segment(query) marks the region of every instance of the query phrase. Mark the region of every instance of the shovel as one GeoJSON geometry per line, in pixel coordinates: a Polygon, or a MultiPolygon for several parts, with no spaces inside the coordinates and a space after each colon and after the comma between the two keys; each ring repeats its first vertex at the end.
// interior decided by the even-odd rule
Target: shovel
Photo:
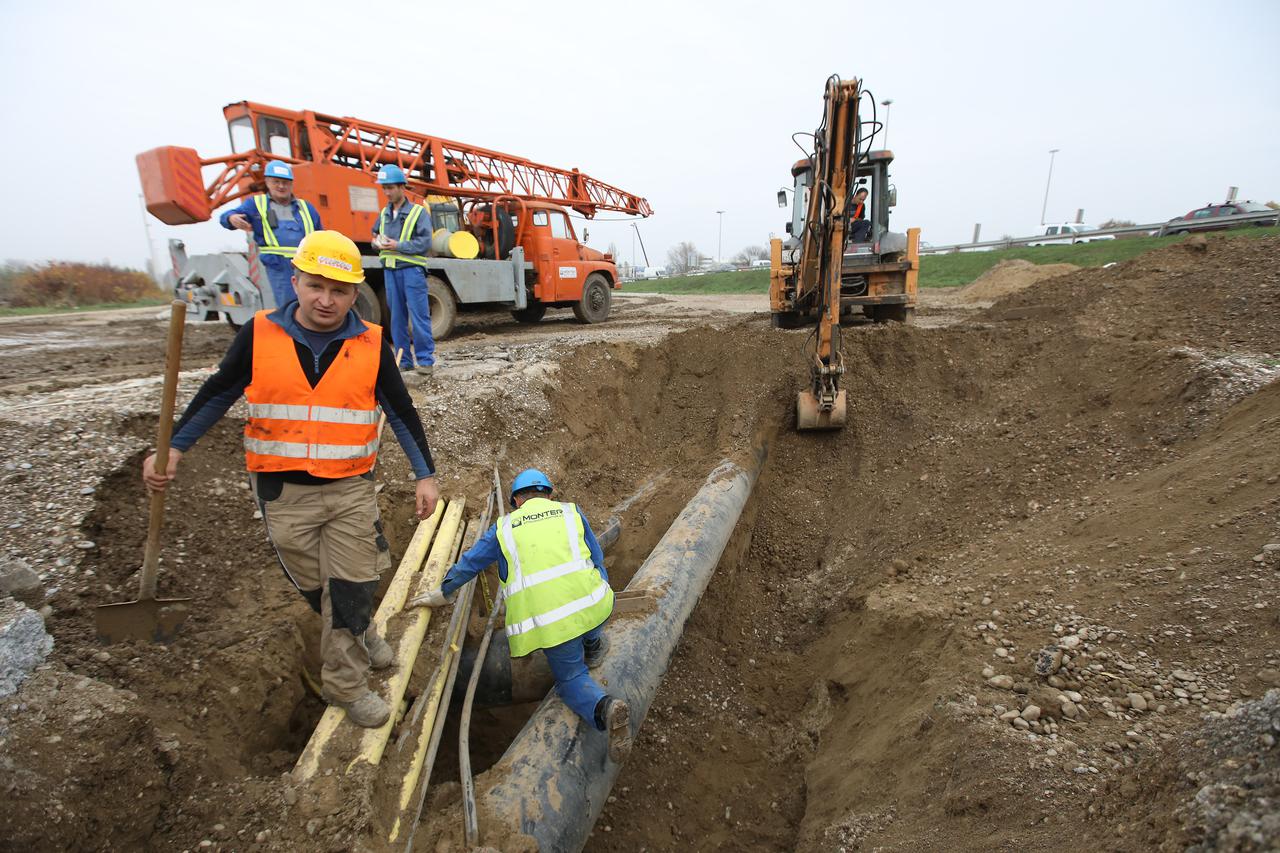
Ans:
{"type": "MultiPolygon", "coordinates": [[[[164,514],[165,492],[157,492],[150,495],[150,517],[143,564],[141,569],[138,600],[99,606],[95,611],[97,635],[106,643],[115,643],[131,640],[165,643],[172,642],[188,614],[190,598],[156,599],[157,573],[160,549],[160,535],[164,514]]],[[[155,466],[157,471],[167,471],[182,342],[185,325],[186,303],[175,300],[171,305],[161,411],[158,428],[155,466]]]]}

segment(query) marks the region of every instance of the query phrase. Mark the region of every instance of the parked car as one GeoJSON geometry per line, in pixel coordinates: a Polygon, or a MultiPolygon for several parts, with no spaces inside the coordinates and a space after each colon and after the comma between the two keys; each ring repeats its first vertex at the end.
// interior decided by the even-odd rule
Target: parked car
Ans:
{"type": "Polygon", "coordinates": [[[1275,211],[1263,204],[1250,201],[1237,201],[1220,204],[1212,204],[1193,210],[1182,216],[1170,219],[1163,232],[1168,235],[1186,233],[1192,230],[1197,231],[1224,230],[1238,224],[1230,222],[1211,222],[1216,218],[1249,213],[1257,213],[1272,211],[1276,213],[1276,218],[1256,220],[1253,224],[1262,227],[1280,224],[1280,211],[1275,211]],[[1195,223],[1195,228],[1179,228],[1176,224],[1183,222],[1195,223]]]}
{"type": "Polygon", "coordinates": [[[1070,244],[1100,240],[1113,240],[1115,235],[1104,235],[1090,236],[1090,232],[1097,231],[1094,227],[1085,223],[1071,223],[1053,224],[1047,226],[1042,236],[1060,238],[1043,243],[1035,242],[1026,244],[1030,246],[1051,245],[1068,242],[1064,238],[1071,235],[1070,244]]]}

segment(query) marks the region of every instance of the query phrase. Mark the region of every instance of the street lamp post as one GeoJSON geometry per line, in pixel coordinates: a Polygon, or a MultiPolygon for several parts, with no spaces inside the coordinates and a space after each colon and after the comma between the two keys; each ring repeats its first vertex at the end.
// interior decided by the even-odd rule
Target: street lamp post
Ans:
{"type": "Polygon", "coordinates": [[[1050,161],[1042,210],[1041,225],[1045,225],[1045,218],[1047,210],[1047,201],[1049,194],[1053,170],[1054,160],[1056,153],[1061,149],[1050,149],[1050,161]]]}
{"type": "Polygon", "coordinates": [[[888,140],[889,120],[891,113],[891,106],[893,102],[893,99],[887,98],[881,101],[881,103],[886,109],[886,117],[884,123],[884,141],[883,148],[887,150],[888,148],[888,140]]]}
{"type": "Polygon", "coordinates": [[[724,210],[718,210],[718,232],[717,255],[717,264],[722,263],[722,226],[724,210]]]}

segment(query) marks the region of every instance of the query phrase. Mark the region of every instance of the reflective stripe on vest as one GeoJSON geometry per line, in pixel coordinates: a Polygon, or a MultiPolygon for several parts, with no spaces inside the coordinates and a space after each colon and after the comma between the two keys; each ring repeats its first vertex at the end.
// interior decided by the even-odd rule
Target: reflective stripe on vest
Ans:
{"type": "Polygon", "coordinates": [[[249,416],[262,419],[307,420],[318,422],[349,424],[363,424],[378,423],[381,412],[380,407],[370,410],[346,409],[334,407],[279,404],[249,404],[249,416]]]}
{"type": "MultiPolygon", "coordinates": [[[[379,256],[386,268],[395,268],[398,262],[405,262],[424,266],[429,262],[425,255],[410,255],[390,250],[381,250],[379,256]]],[[[411,209],[406,218],[402,227],[398,242],[402,243],[411,239],[418,220],[426,208],[421,205],[411,203],[411,209]]],[[[380,213],[379,224],[379,235],[386,236],[387,207],[380,213]]]]}
{"type": "MultiPolygon", "coordinates": [[[[258,248],[260,253],[278,255],[291,258],[297,255],[297,246],[281,246],[269,222],[269,200],[267,195],[259,194],[254,197],[254,202],[260,217],[265,245],[258,248]]],[[[295,199],[304,230],[304,236],[311,234],[315,229],[308,204],[300,199],[295,199]]]]}
{"type": "Polygon", "coordinates": [[[378,425],[381,413],[375,394],[381,343],[381,327],[369,323],[366,331],[342,342],[342,349],[313,389],[300,363],[293,338],[262,311],[254,317],[252,380],[244,393],[250,409],[244,437],[247,467],[252,471],[305,471],[318,477],[339,478],[365,473],[372,468],[379,444],[378,425]]]}
{"type": "Polygon", "coordinates": [[[557,504],[543,498],[533,498],[513,513],[500,519],[498,526],[499,541],[508,565],[507,579],[502,584],[507,604],[506,632],[512,656],[519,657],[540,648],[549,648],[579,636],[603,622],[612,610],[613,591],[597,570],[586,551],[585,536],[576,507],[573,503],[557,504]]]}

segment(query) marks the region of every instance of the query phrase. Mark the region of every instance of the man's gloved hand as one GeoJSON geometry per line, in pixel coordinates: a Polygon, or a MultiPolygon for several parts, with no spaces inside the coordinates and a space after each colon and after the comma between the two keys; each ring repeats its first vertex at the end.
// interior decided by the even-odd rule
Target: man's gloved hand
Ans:
{"type": "Polygon", "coordinates": [[[446,597],[440,587],[432,590],[428,593],[410,600],[406,606],[407,610],[420,607],[428,607],[435,608],[444,606],[447,604],[452,604],[456,597],[456,592],[452,595],[446,597]]]}

